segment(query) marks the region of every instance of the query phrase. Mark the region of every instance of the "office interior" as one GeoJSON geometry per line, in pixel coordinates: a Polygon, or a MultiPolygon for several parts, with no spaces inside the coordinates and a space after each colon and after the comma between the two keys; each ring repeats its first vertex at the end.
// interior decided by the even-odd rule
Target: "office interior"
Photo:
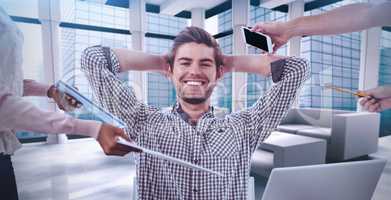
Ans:
{"type": "MultiPolygon", "coordinates": [[[[260,50],[244,44],[240,26],[253,26],[256,22],[285,21],[301,16],[316,15],[344,5],[369,1],[359,0],[206,0],[201,1],[163,0],[30,0],[24,1],[0,0],[0,4],[24,34],[23,63],[24,77],[49,84],[61,80],[77,88],[84,95],[93,100],[94,95],[80,66],[80,55],[85,48],[95,45],[102,45],[114,48],[127,48],[157,54],[168,53],[176,35],[187,26],[203,27],[216,38],[224,54],[259,54],[260,50]]],[[[361,110],[357,97],[350,94],[323,88],[324,84],[328,83],[354,91],[365,88],[391,84],[391,27],[375,27],[370,29],[357,32],[335,35],[298,37],[291,40],[275,53],[279,55],[304,57],[309,61],[312,76],[305,83],[296,101],[278,130],[253,154],[251,174],[253,186],[254,199],[260,199],[273,169],[284,167],[316,165],[328,165],[343,162],[354,162],[371,158],[387,160],[373,192],[372,200],[387,200],[391,195],[391,109],[378,113],[369,113],[361,110]],[[310,126],[313,131],[292,129],[291,124],[310,126]],[[278,142],[285,137],[293,139],[283,145],[278,142]],[[285,154],[293,145],[298,152],[285,154]],[[327,131],[319,135],[319,131],[327,131]]],[[[12,158],[18,187],[19,198],[23,200],[64,199],[134,199],[136,174],[135,154],[129,154],[123,157],[106,156],[94,139],[74,135],[37,133],[21,131],[16,133],[23,146],[12,158]]],[[[221,80],[222,87],[217,87],[212,95],[212,105],[223,115],[249,107],[272,86],[271,78],[245,73],[228,73],[221,80]]],[[[153,72],[131,71],[120,76],[124,84],[140,86],[135,91],[138,98],[145,103],[165,109],[175,103],[176,96],[174,86],[164,75],[153,72]]],[[[52,101],[39,97],[25,97],[41,109],[61,112],[52,101]]],[[[100,120],[82,107],[68,114],[81,119],[100,120]]]]}

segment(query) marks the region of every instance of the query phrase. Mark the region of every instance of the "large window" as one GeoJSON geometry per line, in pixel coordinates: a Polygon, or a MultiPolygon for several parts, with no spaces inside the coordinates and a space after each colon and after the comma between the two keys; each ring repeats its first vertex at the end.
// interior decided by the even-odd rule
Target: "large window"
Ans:
{"type": "MultiPolygon", "coordinates": [[[[83,50],[90,46],[99,45],[115,48],[131,48],[131,35],[97,31],[86,30],[80,29],[78,26],[73,28],[60,28],[61,32],[62,72],[61,79],[69,84],[78,88],[81,93],[92,99],[94,99],[92,90],[85,75],[81,70],[80,61],[83,50]]],[[[104,5],[104,1],[85,1],[75,0],[73,1],[62,1],[62,12],[65,13],[62,20],[70,22],[97,26],[101,27],[124,28],[128,28],[127,20],[128,18],[127,9],[120,8],[104,5]]],[[[83,109],[80,109],[71,114],[82,119],[97,119],[92,114],[83,109]]],[[[120,75],[120,79],[124,81],[124,84],[129,84],[131,77],[127,72],[120,75]]]]}
{"type": "MultiPolygon", "coordinates": [[[[309,60],[311,68],[311,78],[305,84],[302,90],[299,103],[301,107],[306,107],[327,108],[349,110],[356,110],[357,99],[352,95],[324,89],[325,84],[330,84],[352,90],[358,90],[358,82],[360,62],[360,32],[353,32],[355,33],[350,33],[332,36],[316,36],[306,37],[302,39],[301,48],[301,56],[309,60]]],[[[343,5],[352,3],[355,1],[343,1],[306,12],[305,15],[316,15],[343,5]]]]}
{"type": "MultiPolygon", "coordinates": [[[[228,73],[223,76],[223,78],[219,81],[212,94],[211,101],[212,101],[212,105],[218,107],[227,109],[230,113],[232,106],[232,73],[228,73]]],[[[219,44],[223,54],[232,54],[232,44],[233,40],[232,35],[228,35],[217,40],[219,44]]]]}
{"type": "MultiPolygon", "coordinates": [[[[148,87],[147,91],[148,95],[148,104],[159,107],[167,107],[171,106],[175,103],[176,99],[176,94],[175,89],[171,81],[166,77],[158,73],[148,73],[147,76],[148,87]]],[[[189,22],[187,19],[171,16],[159,14],[147,13],[147,27],[148,32],[160,34],[167,35],[175,36],[187,26],[189,22]]],[[[147,52],[155,54],[162,54],[167,53],[170,51],[172,44],[172,40],[157,38],[146,37],[145,42],[145,48],[147,52]]]]}
{"type": "MultiPolygon", "coordinates": [[[[380,58],[379,79],[379,85],[386,85],[391,86],[391,32],[386,31],[382,31],[380,46],[381,46],[380,53],[380,58]]],[[[386,110],[381,113],[381,121],[380,136],[382,136],[391,135],[391,110],[386,110]]]]}
{"type": "Polygon", "coordinates": [[[182,18],[175,17],[167,15],[151,13],[147,13],[147,32],[156,33],[175,36],[189,24],[189,20],[182,18]]]}
{"type": "Polygon", "coordinates": [[[91,25],[95,26],[115,28],[129,30],[129,18],[128,9],[124,8],[116,7],[108,5],[105,5],[106,0],[61,0],[61,21],[79,24],[91,25]]]}
{"type": "MultiPolygon", "coordinates": [[[[168,107],[174,104],[176,100],[176,94],[175,89],[171,81],[166,77],[159,73],[148,73],[147,77],[148,87],[147,91],[148,93],[148,104],[158,107],[168,107]]],[[[153,38],[146,38],[146,52],[154,54],[160,54],[167,53],[170,49],[172,44],[172,40],[153,38]]]]}
{"type": "Polygon", "coordinates": [[[38,4],[39,0],[18,1],[15,0],[0,0],[0,7],[1,7],[6,11],[8,15],[13,16],[23,17],[34,18],[38,18],[38,4]]]}
{"type": "MultiPolygon", "coordinates": [[[[260,75],[256,74],[248,74],[247,79],[247,107],[252,106],[260,96],[264,94],[270,87],[272,83],[270,78],[265,78],[260,75]]],[[[287,14],[282,12],[277,11],[273,11],[265,8],[252,6],[250,8],[250,26],[253,26],[255,23],[265,21],[286,21],[287,17],[287,14]]],[[[260,54],[262,50],[252,47],[248,47],[248,54],[260,54]]],[[[286,55],[287,48],[283,45],[277,52],[278,55],[286,55]]]]}
{"type": "MultiPolygon", "coordinates": [[[[230,112],[232,108],[232,75],[231,73],[225,74],[219,82],[212,95],[212,102],[213,106],[227,109],[230,112]]],[[[217,15],[217,31],[220,33],[227,31],[232,30],[232,11],[231,9],[217,15]]],[[[223,54],[232,54],[233,50],[233,41],[232,34],[221,38],[217,40],[221,48],[223,54]]]]}

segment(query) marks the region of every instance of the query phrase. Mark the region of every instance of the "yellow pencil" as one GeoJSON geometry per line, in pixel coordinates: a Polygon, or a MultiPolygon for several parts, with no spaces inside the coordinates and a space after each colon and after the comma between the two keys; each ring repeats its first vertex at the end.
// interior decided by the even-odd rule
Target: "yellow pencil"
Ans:
{"type": "Polygon", "coordinates": [[[341,92],[345,93],[349,93],[356,96],[360,98],[362,97],[371,96],[365,93],[366,92],[356,91],[357,92],[348,89],[339,87],[329,84],[325,84],[324,87],[326,88],[335,90],[341,92]]]}

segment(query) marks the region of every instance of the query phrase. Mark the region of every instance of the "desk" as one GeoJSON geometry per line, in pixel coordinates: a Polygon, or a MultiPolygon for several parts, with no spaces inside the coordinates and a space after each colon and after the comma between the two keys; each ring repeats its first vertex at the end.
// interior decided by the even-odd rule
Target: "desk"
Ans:
{"type": "Polygon", "coordinates": [[[276,167],[280,167],[297,166],[308,165],[321,164],[325,163],[326,155],[326,151],[327,145],[326,140],[304,136],[291,134],[277,131],[274,131],[264,142],[260,144],[258,148],[254,153],[252,157],[251,166],[251,170],[255,173],[267,177],[270,175],[272,169],[276,167]]]}

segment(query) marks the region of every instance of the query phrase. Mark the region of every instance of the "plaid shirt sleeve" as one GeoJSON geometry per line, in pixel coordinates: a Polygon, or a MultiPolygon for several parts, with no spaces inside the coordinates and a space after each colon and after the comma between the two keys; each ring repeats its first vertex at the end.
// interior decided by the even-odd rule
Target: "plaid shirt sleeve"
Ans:
{"type": "Polygon", "coordinates": [[[84,71],[97,99],[101,106],[121,119],[125,121],[128,126],[126,131],[133,140],[137,140],[141,128],[145,122],[149,110],[146,105],[138,101],[131,87],[121,82],[117,75],[119,74],[120,70],[119,62],[113,52],[110,51],[111,66],[109,65],[101,46],[95,46],[85,49],[81,57],[81,69],[84,71]]]}
{"type": "MultiPolygon", "coordinates": [[[[246,116],[247,121],[245,123],[247,131],[251,152],[254,152],[258,144],[266,139],[274,129],[275,129],[285,116],[290,107],[296,98],[299,90],[305,80],[309,77],[308,68],[308,64],[305,59],[294,57],[286,58],[282,64],[283,69],[280,81],[273,85],[266,93],[263,97],[259,98],[254,105],[243,112],[242,114],[246,116]]],[[[277,66],[273,66],[273,62],[271,67],[279,67],[277,66]]]]}

